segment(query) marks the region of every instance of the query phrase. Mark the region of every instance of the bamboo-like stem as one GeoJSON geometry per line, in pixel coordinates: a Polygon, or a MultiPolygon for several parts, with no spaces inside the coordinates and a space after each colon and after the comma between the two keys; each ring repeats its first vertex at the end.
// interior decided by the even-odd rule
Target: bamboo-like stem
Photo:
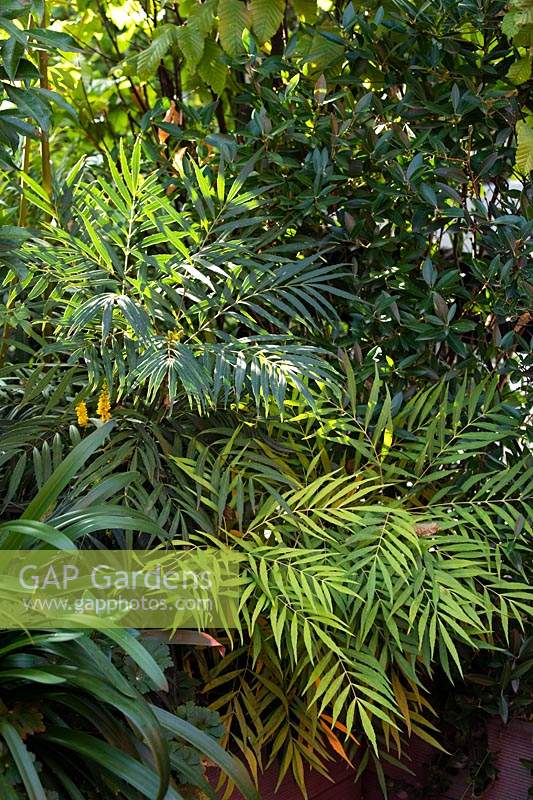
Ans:
{"type": "MultiPolygon", "coordinates": [[[[52,193],[52,179],[50,153],[50,145],[48,135],[44,130],[41,133],[41,153],[42,175],[42,187],[51,199],[52,193]]],[[[48,90],[50,89],[48,66],[48,53],[44,50],[39,50],[40,84],[41,88],[48,90]]],[[[43,7],[43,15],[40,26],[43,29],[47,28],[49,23],[49,14],[47,8],[47,2],[44,0],[43,7]]]]}
{"type": "MultiPolygon", "coordinates": [[[[27,223],[27,214],[28,204],[24,192],[24,186],[22,181],[21,186],[21,194],[20,199],[18,225],[21,227],[25,227],[27,223]]],[[[28,174],[30,165],[31,151],[31,141],[30,137],[25,137],[23,153],[23,166],[22,164],[23,175],[28,174]]],[[[28,20],[28,28],[31,28],[33,23],[33,18],[30,13],[28,20]]]]}
{"type": "MultiPolygon", "coordinates": [[[[24,228],[27,224],[27,215],[28,205],[24,190],[24,186],[22,183],[21,188],[21,193],[19,209],[19,214],[18,225],[24,228]]],[[[23,159],[23,164],[22,168],[25,175],[28,174],[30,166],[31,150],[31,138],[26,136],[24,144],[23,159]]]]}
{"type": "MultiPolygon", "coordinates": [[[[7,320],[3,326],[2,335],[0,342],[0,367],[1,369],[4,365],[8,348],[8,343],[10,331],[10,326],[7,320]]],[[[14,301],[13,293],[10,293],[6,305],[6,312],[8,312],[12,306],[14,301]]]]}

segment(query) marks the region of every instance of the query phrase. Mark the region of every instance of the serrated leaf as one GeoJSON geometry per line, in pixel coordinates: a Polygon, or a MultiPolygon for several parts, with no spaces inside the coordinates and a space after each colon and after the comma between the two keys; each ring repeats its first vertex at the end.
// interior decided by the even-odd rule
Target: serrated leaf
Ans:
{"type": "Polygon", "coordinates": [[[217,0],[205,0],[205,2],[196,4],[190,12],[188,20],[189,25],[193,20],[201,32],[205,36],[212,30],[215,18],[217,7],[217,0]]]}
{"type": "Polygon", "coordinates": [[[224,50],[230,55],[234,56],[243,51],[242,35],[244,30],[249,24],[247,10],[245,4],[239,0],[219,0],[218,8],[220,41],[224,50]]]}
{"type": "Polygon", "coordinates": [[[528,81],[531,76],[532,68],[532,61],[531,56],[523,56],[510,66],[507,75],[508,79],[514,84],[519,85],[528,81]]]}
{"type": "Polygon", "coordinates": [[[159,64],[170,48],[174,44],[178,42],[178,26],[167,24],[157,29],[157,34],[149,47],[137,55],[135,61],[137,74],[143,80],[149,79],[156,71],[159,64]]]}
{"type": "Polygon", "coordinates": [[[508,38],[512,38],[519,32],[520,28],[520,23],[521,15],[519,12],[512,10],[505,14],[502,21],[502,31],[508,38]]]}
{"type": "Polygon", "coordinates": [[[528,173],[533,170],[533,126],[521,121],[517,125],[517,139],[516,162],[517,167],[524,173],[528,173]]]}
{"type": "Polygon", "coordinates": [[[199,65],[198,71],[201,77],[216,94],[220,95],[225,88],[228,72],[228,66],[224,62],[224,55],[222,49],[211,39],[206,39],[202,59],[199,65]]]}
{"type": "Polygon", "coordinates": [[[192,20],[185,25],[178,28],[176,33],[179,48],[183,55],[188,66],[193,70],[198,64],[202,57],[204,49],[204,35],[197,24],[192,20]]]}
{"type": "Polygon", "coordinates": [[[251,0],[250,8],[253,30],[261,44],[271,39],[273,35],[277,32],[283,20],[285,11],[285,0],[251,0]]]}
{"type": "Polygon", "coordinates": [[[372,723],[368,715],[363,707],[361,703],[358,706],[359,713],[363,727],[365,733],[376,754],[378,753],[378,749],[376,737],[372,723]]]}

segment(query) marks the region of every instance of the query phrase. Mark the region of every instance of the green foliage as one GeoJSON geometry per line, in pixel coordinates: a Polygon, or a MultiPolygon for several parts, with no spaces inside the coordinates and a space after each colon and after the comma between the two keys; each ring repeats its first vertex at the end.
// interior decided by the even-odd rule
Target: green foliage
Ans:
{"type": "MultiPolygon", "coordinates": [[[[511,0],[507,11],[502,22],[502,30],[518,49],[519,57],[509,68],[507,76],[512,83],[519,85],[527,84],[531,80],[533,53],[533,3],[529,0],[511,0]]],[[[521,121],[517,126],[517,142],[516,165],[526,175],[533,171],[533,120],[531,116],[531,108],[529,104],[529,113],[525,122],[521,121]]],[[[524,111],[528,114],[528,108],[527,103],[524,111]]]]}
{"type": "Polygon", "coordinates": [[[218,12],[219,18],[219,28],[220,40],[223,48],[230,56],[234,56],[243,51],[242,35],[248,24],[248,18],[246,4],[240,0],[219,0],[218,12]]]}
{"type": "Polygon", "coordinates": [[[51,101],[59,102],[66,109],[72,111],[60,95],[46,88],[34,86],[40,77],[40,69],[34,62],[33,50],[47,50],[78,51],[77,47],[69,35],[41,29],[34,22],[35,16],[43,15],[43,3],[39,0],[28,2],[21,0],[7,0],[0,9],[0,30],[7,36],[1,40],[0,57],[0,103],[2,107],[0,114],[0,166],[6,168],[14,166],[12,159],[13,152],[17,150],[20,136],[39,138],[39,130],[45,133],[49,132],[52,116],[51,101]]]}
{"type": "Polygon", "coordinates": [[[270,2],[267,0],[251,0],[250,5],[250,12],[253,31],[256,35],[260,44],[271,39],[278,30],[284,18],[285,8],[285,0],[273,0],[270,2]]]}
{"type": "MultiPolygon", "coordinates": [[[[29,243],[22,255],[27,277],[20,282],[13,271],[12,303],[40,304],[45,296],[54,302],[55,312],[49,319],[53,339],[37,358],[49,371],[51,358],[56,364],[48,374],[53,384],[67,352],[70,367],[77,363],[80,369],[68,377],[96,387],[104,377],[120,398],[130,396],[135,389],[142,388],[147,402],[169,410],[184,396],[199,409],[238,403],[247,396],[266,412],[273,403],[282,409],[287,391],[297,388],[313,403],[311,385],[334,381],[334,372],[312,339],[338,318],[333,305],[319,294],[327,284],[329,297],[345,295],[333,284],[343,273],[308,248],[293,253],[269,246],[270,234],[262,231],[262,215],[249,216],[265,202],[256,190],[246,191],[245,178],[252,164],[226,186],[222,169],[216,177],[192,163],[179,179],[188,203],[183,213],[176,211],[153,176],[144,179],[139,172],[140,144],[136,144],[131,168],[122,157],[122,176],[109,160],[114,185],[101,176],[95,182],[78,181],[73,191],[73,207],[62,221],[53,207],[46,207],[51,216],[66,227],[51,227],[46,242],[29,243]],[[64,292],[66,274],[71,288],[64,292]]],[[[26,197],[41,206],[48,202],[33,184],[26,197]]],[[[12,338],[7,342],[17,348],[17,330],[23,328],[15,315],[10,324],[12,338]]],[[[46,374],[33,374],[41,391],[46,374]]],[[[26,386],[25,399],[30,399],[34,390],[26,386]]]]}
{"type": "Polygon", "coordinates": [[[270,423],[264,433],[208,431],[197,437],[189,457],[176,460],[177,467],[201,488],[180,491],[181,506],[188,502],[192,530],[202,523],[210,543],[221,539],[244,553],[249,563],[248,585],[243,594],[244,647],[231,653],[207,675],[208,687],[254,772],[261,752],[272,758],[283,752],[282,769],[292,768],[300,783],[302,759],[323,768],[327,740],[346,728],[359,738],[360,731],[377,750],[406,730],[431,741],[431,721],[422,688],[437,664],[453,681],[461,674],[465,649],[487,650],[496,637],[506,637],[510,618],[521,619],[531,600],[525,572],[533,470],[522,449],[522,414],[508,415],[510,397],[499,398],[496,378],[473,386],[466,380],[454,390],[443,382],[405,398],[390,396],[377,377],[368,396],[362,384],[349,391],[342,407],[323,402],[318,418],[300,406],[288,420],[270,423]],[[311,738],[317,746],[311,757],[305,743],[311,738]]]}
{"type": "MultiPolygon", "coordinates": [[[[103,797],[108,791],[119,797],[129,797],[127,784],[139,790],[144,797],[180,800],[175,784],[185,781],[208,790],[199,754],[207,755],[236,781],[246,797],[256,796],[239,768],[218,744],[222,732],[214,714],[192,706],[177,709],[178,717],[168,711],[163,725],[140,692],[139,679],[145,682],[144,692],[169,691],[164,669],[170,665],[167,652],[156,661],[149,649],[129,631],[108,631],[115,648],[102,638],[96,642],[89,632],[33,632],[4,632],[0,637],[0,734],[17,771],[9,770],[8,786],[23,785],[28,797],[43,800],[48,797],[47,790],[59,790],[75,800],[85,792],[97,791],[103,797]],[[130,681],[114,664],[120,653],[135,671],[130,681]]],[[[86,437],[56,466],[19,518],[0,524],[2,549],[27,548],[45,543],[53,548],[68,549],[96,534],[106,534],[109,527],[159,534],[163,532],[145,515],[116,505],[98,503],[98,491],[70,506],[63,493],[111,431],[111,422],[86,437]]],[[[9,439],[1,438],[2,446],[13,447],[21,442],[15,430],[9,439]]]]}
{"type": "Polygon", "coordinates": [[[517,141],[516,162],[518,167],[525,173],[533,171],[533,127],[524,122],[517,123],[517,141]]]}
{"type": "Polygon", "coordinates": [[[504,33],[510,38],[514,39],[514,43],[518,46],[525,47],[531,47],[533,43],[532,35],[533,31],[533,8],[530,0],[512,0],[502,22],[502,28],[504,33]]]}

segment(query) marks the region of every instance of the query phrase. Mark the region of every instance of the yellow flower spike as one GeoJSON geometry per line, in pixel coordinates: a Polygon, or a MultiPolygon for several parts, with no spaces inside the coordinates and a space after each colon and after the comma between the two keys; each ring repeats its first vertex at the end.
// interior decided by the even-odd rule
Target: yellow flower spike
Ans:
{"type": "Polygon", "coordinates": [[[87,407],[85,402],[81,401],[80,403],[75,406],[75,409],[77,417],[77,422],[78,426],[83,428],[88,426],[89,421],[87,407]]]}
{"type": "Polygon", "coordinates": [[[110,412],[111,405],[110,404],[110,397],[107,383],[104,383],[98,399],[97,412],[102,422],[106,422],[110,420],[112,416],[110,412]]]}

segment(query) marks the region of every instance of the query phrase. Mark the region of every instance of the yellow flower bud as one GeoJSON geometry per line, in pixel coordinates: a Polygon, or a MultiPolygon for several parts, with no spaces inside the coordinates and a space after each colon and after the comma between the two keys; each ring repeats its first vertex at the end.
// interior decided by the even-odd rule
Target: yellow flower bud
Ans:
{"type": "Polygon", "coordinates": [[[108,388],[107,383],[104,383],[98,399],[97,412],[102,422],[108,422],[111,418],[110,407],[111,409],[110,401],[110,397],[108,388]]]}
{"type": "Polygon", "coordinates": [[[85,402],[81,401],[80,403],[76,405],[75,409],[77,417],[77,422],[79,427],[87,427],[89,421],[87,407],[85,402]]]}

